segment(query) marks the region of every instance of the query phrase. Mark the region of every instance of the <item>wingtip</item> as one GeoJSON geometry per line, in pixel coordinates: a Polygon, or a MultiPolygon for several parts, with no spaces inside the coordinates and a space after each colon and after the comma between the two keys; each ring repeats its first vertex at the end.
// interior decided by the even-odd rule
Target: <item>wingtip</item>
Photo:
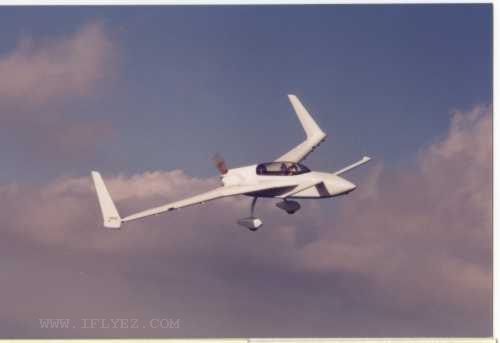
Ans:
{"type": "Polygon", "coordinates": [[[99,204],[103,220],[103,226],[107,228],[116,229],[120,229],[122,221],[114,203],[108,191],[100,174],[96,171],[91,171],[91,174],[97,194],[99,204]]]}
{"type": "Polygon", "coordinates": [[[108,229],[119,229],[121,228],[122,220],[119,218],[107,218],[103,220],[103,226],[108,229]]]}

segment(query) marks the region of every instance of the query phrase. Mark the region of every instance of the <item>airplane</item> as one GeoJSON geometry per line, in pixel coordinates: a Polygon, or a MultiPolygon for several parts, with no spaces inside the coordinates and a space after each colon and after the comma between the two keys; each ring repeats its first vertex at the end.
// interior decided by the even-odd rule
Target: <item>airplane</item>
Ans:
{"type": "Polygon", "coordinates": [[[120,216],[100,174],[96,171],[91,172],[102,214],[104,228],[119,229],[123,223],[191,206],[226,197],[245,195],[253,198],[250,207],[250,216],[239,220],[238,223],[252,231],[256,231],[263,225],[263,221],[254,215],[255,205],[258,198],[276,198],[282,200],[275,205],[289,214],[297,212],[301,207],[296,199],[311,199],[330,198],[348,194],[356,189],[357,185],[339,176],[368,162],[371,158],[367,156],[356,162],[333,173],[312,171],[301,162],[318,146],[326,139],[326,135],[321,129],[300,101],[297,96],[290,94],[288,98],[306,134],[305,140],[283,155],[273,161],[229,169],[221,155],[215,154],[213,161],[220,174],[221,186],[207,192],[123,217],[120,216]]]}

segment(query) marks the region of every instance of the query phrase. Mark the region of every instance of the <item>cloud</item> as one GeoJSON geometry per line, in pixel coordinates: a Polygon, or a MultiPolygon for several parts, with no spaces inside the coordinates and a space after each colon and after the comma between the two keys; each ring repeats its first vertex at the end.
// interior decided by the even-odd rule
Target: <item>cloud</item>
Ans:
{"type": "Polygon", "coordinates": [[[25,156],[24,160],[14,161],[18,164],[26,165],[35,161],[46,160],[75,163],[76,157],[80,160],[95,153],[96,145],[114,136],[112,124],[98,117],[88,118],[73,112],[80,101],[103,90],[115,76],[118,57],[117,48],[105,26],[96,22],[84,24],[72,35],[46,39],[21,38],[13,50],[0,56],[0,142],[2,146],[17,149],[21,151],[17,156],[25,156]]]}
{"type": "MultiPolygon", "coordinates": [[[[222,200],[127,224],[121,231],[103,230],[94,190],[89,177],[62,178],[40,188],[11,184],[0,188],[3,245],[8,257],[3,262],[10,279],[0,299],[4,305],[0,317],[7,323],[4,331],[17,335],[58,337],[69,336],[218,336],[491,336],[492,270],[491,236],[492,232],[492,120],[491,107],[478,106],[467,112],[453,111],[449,131],[442,139],[421,149],[412,168],[392,168],[379,163],[367,168],[365,177],[356,191],[347,196],[318,204],[304,201],[302,210],[292,217],[275,208],[273,200],[259,200],[256,211],[266,224],[258,232],[252,233],[236,225],[236,219],[248,215],[250,199],[242,197],[222,200]],[[181,318],[181,329],[176,331],[134,330],[94,330],[42,331],[36,327],[39,318],[124,318],[181,318]],[[46,290],[43,297],[36,296],[39,285],[46,290]]],[[[138,175],[104,176],[121,213],[126,214],[216,187],[218,180],[194,178],[179,170],[146,172],[138,175]]]]}
{"type": "Polygon", "coordinates": [[[343,229],[334,230],[325,222],[322,239],[308,246],[302,253],[301,263],[306,270],[312,269],[322,272],[346,271],[359,273],[369,277],[377,286],[379,297],[387,301],[387,306],[402,310],[421,310],[450,309],[463,311],[483,320],[485,328],[491,329],[492,273],[492,122],[491,107],[476,107],[467,113],[456,111],[452,114],[452,122],[446,138],[421,150],[413,169],[385,171],[378,165],[349,203],[345,202],[339,212],[337,222],[344,223],[343,229]]]}
{"type": "Polygon", "coordinates": [[[28,102],[34,105],[45,104],[52,100],[64,97],[87,95],[92,91],[96,83],[102,80],[110,70],[111,61],[114,57],[115,48],[103,26],[98,23],[91,23],[83,26],[72,36],[46,42],[36,42],[29,38],[25,37],[19,40],[15,49],[9,53],[0,57],[0,98],[10,100],[22,104],[28,102]]]}

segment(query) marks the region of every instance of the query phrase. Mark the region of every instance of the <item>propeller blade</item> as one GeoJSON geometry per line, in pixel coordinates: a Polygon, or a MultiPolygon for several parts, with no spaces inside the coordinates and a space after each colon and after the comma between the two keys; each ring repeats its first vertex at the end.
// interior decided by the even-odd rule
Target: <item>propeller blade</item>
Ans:
{"type": "Polygon", "coordinates": [[[217,153],[213,156],[212,160],[214,164],[220,173],[221,174],[223,175],[227,173],[228,171],[228,169],[224,159],[219,153],[217,153]]]}

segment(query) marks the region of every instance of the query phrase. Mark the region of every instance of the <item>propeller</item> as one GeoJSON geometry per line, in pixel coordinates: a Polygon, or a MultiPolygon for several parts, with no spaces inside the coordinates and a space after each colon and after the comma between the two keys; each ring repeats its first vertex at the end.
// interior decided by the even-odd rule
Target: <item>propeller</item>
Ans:
{"type": "Polygon", "coordinates": [[[212,160],[215,166],[222,175],[226,174],[228,171],[228,169],[225,161],[223,157],[218,153],[217,153],[213,156],[212,160]]]}

